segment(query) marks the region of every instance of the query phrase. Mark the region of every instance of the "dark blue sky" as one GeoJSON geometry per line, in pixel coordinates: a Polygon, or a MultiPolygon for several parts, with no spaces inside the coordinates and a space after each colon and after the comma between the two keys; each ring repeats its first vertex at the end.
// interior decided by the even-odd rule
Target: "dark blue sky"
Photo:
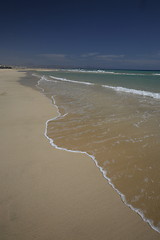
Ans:
{"type": "Polygon", "coordinates": [[[31,2],[17,1],[6,1],[0,4],[0,20],[1,24],[0,39],[0,64],[41,65],[56,65],[70,67],[85,67],[108,68],[152,69],[160,69],[160,1],[156,0],[137,0],[131,1],[127,0],[95,1],[45,1],[38,1],[31,2]]]}

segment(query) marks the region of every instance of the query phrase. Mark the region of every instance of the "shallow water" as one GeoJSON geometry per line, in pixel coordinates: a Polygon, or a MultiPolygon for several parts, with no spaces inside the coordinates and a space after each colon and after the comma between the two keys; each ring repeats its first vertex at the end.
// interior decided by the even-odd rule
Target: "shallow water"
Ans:
{"type": "Polygon", "coordinates": [[[160,232],[160,179],[159,175],[160,163],[160,90],[160,77],[158,72],[112,71],[103,72],[72,71],[61,70],[59,71],[46,73],[39,81],[39,87],[43,89],[45,94],[49,96],[53,96],[62,116],[48,122],[47,133],[48,137],[54,140],[55,144],[60,147],[76,151],[86,152],[90,155],[94,156],[98,164],[103,170],[104,174],[110,179],[113,185],[119,192],[123,196],[123,200],[141,215],[145,221],[149,221],[150,225],[156,230],[160,232]]]}

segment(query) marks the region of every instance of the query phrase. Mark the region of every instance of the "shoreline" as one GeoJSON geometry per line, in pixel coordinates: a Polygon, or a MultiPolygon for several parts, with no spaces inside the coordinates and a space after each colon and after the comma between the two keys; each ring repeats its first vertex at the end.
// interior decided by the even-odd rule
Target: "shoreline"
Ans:
{"type": "Polygon", "coordinates": [[[3,213],[0,223],[4,228],[0,232],[2,239],[43,239],[49,238],[54,239],[76,239],[80,240],[101,239],[106,239],[106,235],[111,239],[159,239],[159,234],[151,229],[136,213],[131,211],[120,199],[108,183],[104,179],[98,168],[95,168],[95,164],[86,155],[79,153],[74,153],[58,150],[50,146],[44,137],[45,124],[46,120],[57,116],[57,109],[51,104],[49,99],[39,92],[19,84],[18,78],[26,75],[14,70],[9,70],[10,74],[5,70],[0,72],[0,80],[5,79],[2,83],[1,97],[3,100],[1,103],[3,117],[0,122],[3,129],[2,134],[3,138],[1,139],[2,155],[5,161],[2,161],[1,166],[2,182],[0,185],[0,189],[3,194],[0,198],[0,209],[3,213]],[[6,182],[6,175],[8,177],[6,182]],[[8,147],[10,151],[7,151],[8,147]]]}
{"type": "MultiPolygon", "coordinates": [[[[144,215],[144,213],[140,210],[142,209],[134,208],[131,204],[127,203],[125,195],[118,190],[112,182],[110,178],[108,177],[107,176],[107,172],[100,166],[99,166],[97,161],[94,155],[91,155],[86,152],[73,150],[65,148],[59,146],[54,143],[54,139],[51,139],[47,134],[47,127],[49,122],[52,121],[53,121],[60,117],[63,118],[63,114],[62,116],[57,105],[56,104],[54,97],[53,96],[51,97],[53,106],[56,107],[57,111],[57,116],[56,116],[53,118],[47,120],[46,123],[45,132],[44,134],[45,136],[48,140],[51,145],[52,146],[57,149],[64,151],[76,153],[84,154],[90,157],[95,164],[96,166],[100,171],[107,182],[120,197],[124,204],[141,217],[143,221],[147,223],[152,229],[159,233],[160,233],[160,231],[157,226],[156,228],[153,224],[153,220],[147,219],[144,215]]],[[[39,87],[39,83],[41,79],[38,82],[37,87],[41,89],[43,93],[43,89],[39,87]]],[[[46,77],[42,76],[43,79],[46,79],[44,78],[46,77]]]]}

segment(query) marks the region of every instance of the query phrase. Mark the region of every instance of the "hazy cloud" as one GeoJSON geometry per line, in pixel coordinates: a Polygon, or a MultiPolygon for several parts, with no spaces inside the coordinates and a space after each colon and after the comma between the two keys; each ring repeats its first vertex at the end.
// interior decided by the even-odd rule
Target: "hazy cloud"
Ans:
{"type": "Polygon", "coordinates": [[[89,53],[83,54],[80,56],[84,58],[96,56],[100,53],[96,52],[93,52],[89,53]]]}
{"type": "Polygon", "coordinates": [[[120,55],[114,54],[101,54],[97,52],[90,52],[92,53],[88,53],[80,55],[80,57],[85,58],[91,58],[105,60],[119,59],[124,58],[125,55],[121,54],[120,55]]]}
{"type": "Polygon", "coordinates": [[[63,54],[56,54],[52,53],[54,54],[39,54],[39,56],[47,58],[56,60],[57,59],[62,59],[66,58],[67,55],[63,54]]]}
{"type": "Polygon", "coordinates": [[[108,60],[119,59],[120,57],[120,59],[124,58],[125,55],[121,54],[121,55],[110,54],[112,55],[98,55],[95,57],[99,59],[108,60]]]}
{"type": "Polygon", "coordinates": [[[106,68],[110,68],[110,69],[114,68],[147,69],[159,69],[160,63],[160,51],[150,54],[138,54],[131,57],[127,55],[123,54],[101,54],[97,52],[92,52],[84,54],[77,54],[49,53],[51,54],[45,53],[36,55],[35,58],[31,58],[31,60],[29,57],[25,59],[25,64],[27,64],[33,62],[33,64],[57,65],[59,66],[72,68],[70,67],[87,67],[106,68]]]}

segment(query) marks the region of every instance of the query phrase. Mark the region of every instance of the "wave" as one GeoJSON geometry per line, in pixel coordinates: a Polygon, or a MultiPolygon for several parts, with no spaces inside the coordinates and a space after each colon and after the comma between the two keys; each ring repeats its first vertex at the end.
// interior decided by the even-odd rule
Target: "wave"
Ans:
{"type": "MultiPolygon", "coordinates": [[[[117,87],[106,85],[100,85],[103,87],[115,90],[115,91],[120,92],[129,93],[139,95],[146,97],[151,97],[155,99],[160,99],[160,93],[156,93],[142,90],[131,89],[123,87],[117,86],[117,87]]],[[[86,82],[77,81],[64,78],[60,78],[52,76],[50,76],[51,78],[61,81],[76,83],[88,85],[95,85],[94,83],[86,82]]],[[[47,81],[53,81],[51,80],[46,80],[47,81]]],[[[45,77],[44,79],[45,81],[45,77]]]]}
{"type": "MultiPolygon", "coordinates": [[[[93,83],[85,82],[72,80],[64,78],[60,78],[52,76],[49,77],[55,79],[56,79],[56,80],[69,82],[82,84],[89,85],[96,85],[93,83]]],[[[50,79],[50,81],[51,81],[51,80],[50,79]]]]}
{"type": "Polygon", "coordinates": [[[107,85],[103,85],[101,86],[107,88],[112,89],[118,92],[122,92],[134,94],[144,96],[151,97],[156,99],[160,99],[160,93],[156,93],[147,91],[132,89],[121,87],[119,86],[115,87],[107,85]]]}
{"type": "Polygon", "coordinates": [[[67,69],[62,69],[62,71],[74,72],[87,73],[98,73],[96,74],[101,73],[106,74],[121,75],[135,75],[133,76],[137,75],[144,76],[142,75],[146,75],[148,74],[140,73],[131,73],[117,72],[112,71],[100,70],[91,70],[77,69],[69,69],[65,70],[67,69]]]}
{"type": "Polygon", "coordinates": [[[96,74],[100,73],[105,74],[120,75],[136,76],[160,76],[160,73],[135,73],[131,72],[133,73],[127,72],[118,72],[107,70],[109,71],[105,70],[93,70],[77,69],[61,69],[61,71],[75,72],[86,73],[98,73],[96,74]]]}
{"type": "Polygon", "coordinates": [[[78,69],[61,69],[62,71],[75,72],[89,73],[108,73],[104,70],[92,70],[78,69]]]}
{"type": "Polygon", "coordinates": [[[151,74],[154,76],[160,76],[160,73],[153,73],[155,74],[151,74]]]}

